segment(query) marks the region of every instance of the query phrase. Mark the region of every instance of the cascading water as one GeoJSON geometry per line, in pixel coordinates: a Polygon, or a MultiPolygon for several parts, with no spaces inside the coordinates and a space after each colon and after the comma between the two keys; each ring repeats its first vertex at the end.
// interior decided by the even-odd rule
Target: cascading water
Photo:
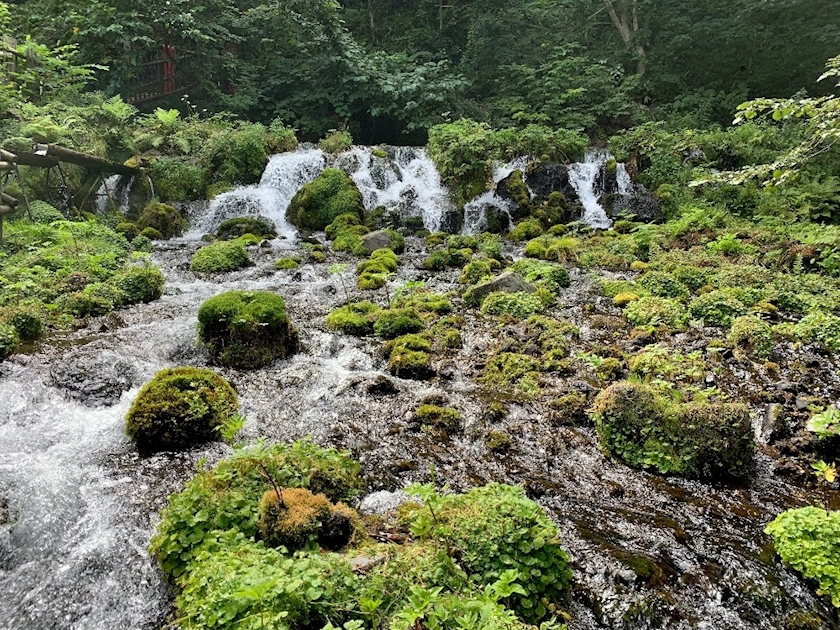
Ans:
{"type": "MultiPolygon", "coordinates": [[[[514,205],[509,201],[498,196],[494,190],[488,190],[464,205],[464,219],[462,233],[467,234],[477,234],[483,231],[487,225],[487,213],[490,212],[507,219],[508,226],[512,227],[511,213],[514,205]]],[[[493,174],[493,187],[516,170],[524,170],[530,158],[520,157],[510,162],[502,164],[498,163],[494,165],[493,174]]]]}
{"type": "MultiPolygon", "coordinates": [[[[594,228],[607,229],[612,226],[612,221],[608,216],[598,200],[604,191],[599,180],[599,175],[603,170],[610,156],[606,151],[598,149],[588,149],[585,154],[584,162],[572,164],[568,169],[569,181],[577,193],[583,207],[582,222],[594,228]]],[[[629,182],[629,175],[625,183],[629,182]]],[[[625,168],[623,173],[627,175],[625,168]]]]}

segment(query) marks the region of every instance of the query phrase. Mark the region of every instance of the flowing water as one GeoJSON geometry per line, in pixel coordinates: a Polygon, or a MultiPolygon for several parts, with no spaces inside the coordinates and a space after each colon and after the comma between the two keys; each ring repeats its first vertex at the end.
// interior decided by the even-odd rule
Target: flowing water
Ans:
{"type": "MultiPolygon", "coordinates": [[[[251,248],[254,267],[205,280],[189,272],[189,259],[200,243],[192,236],[162,244],[153,257],[168,279],[162,299],[91,321],[90,326],[0,364],[0,629],[160,629],[171,607],[171,595],[145,550],[166,496],[181,487],[203,456],[212,464],[230,450],[216,443],[183,453],[140,457],[122,432],[124,415],[141,384],[164,366],[208,364],[206,355],[196,347],[194,331],[198,307],[208,297],[230,289],[265,289],[281,294],[301,334],[302,352],[255,372],[220,370],[236,387],[247,420],[244,437],[291,440],[310,435],[322,445],[348,448],[362,464],[370,490],[394,490],[411,481],[426,481],[433,465],[437,480],[459,491],[491,480],[523,484],[557,522],[575,569],[571,630],[641,629],[786,630],[789,616],[800,611],[814,614],[823,628],[837,628],[834,613],[804,582],[771,558],[762,529],[781,510],[817,501],[815,492],[797,488],[772,472],[772,458],[759,449],[751,481],[737,485],[709,484],[636,472],[603,456],[592,426],[555,426],[529,401],[509,401],[510,414],[503,420],[487,420],[487,403],[497,395],[476,384],[482,359],[497,341],[497,325],[467,310],[462,328],[463,346],[454,359],[438,364],[438,377],[428,382],[390,377],[376,340],[347,337],[325,330],[323,316],[346,299],[340,278],[321,265],[305,264],[295,270],[275,271],[273,261],[297,248],[293,239],[275,239],[269,248],[251,248]],[[462,411],[464,431],[445,440],[417,429],[411,420],[413,409],[430,397],[462,411]],[[489,452],[482,439],[489,427],[514,435],[514,447],[506,455],[489,452]]],[[[595,281],[573,269],[571,285],[554,315],[581,326],[580,345],[592,342],[600,332],[587,325],[589,307],[600,299],[595,281]]],[[[423,240],[410,238],[402,265],[389,290],[420,279],[436,291],[458,290],[458,269],[431,275],[420,266],[427,251],[423,240]]],[[[325,164],[316,151],[301,152],[295,171],[305,180],[325,164]]],[[[284,161],[274,158],[258,188],[283,189],[284,161]]],[[[259,210],[283,226],[279,197],[288,198],[291,184],[259,210]]],[[[356,291],[352,265],[343,278],[354,299],[384,300],[384,294],[356,291]]],[[[591,385],[574,374],[569,386],[584,390],[591,385]]],[[[387,191],[395,182],[375,188],[387,191]]]]}
{"type": "MultiPolygon", "coordinates": [[[[570,165],[569,170],[569,181],[576,191],[583,207],[582,222],[592,227],[606,229],[611,226],[612,222],[599,202],[599,198],[606,191],[598,181],[610,156],[606,151],[598,149],[590,149],[586,151],[584,162],[570,165]]],[[[622,177],[619,181],[626,185],[630,178],[622,177]]],[[[617,192],[625,194],[631,192],[620,190],[617,192]]],[[[626,170],[622,168],[624,175],[627,175],[626,170]]]]}

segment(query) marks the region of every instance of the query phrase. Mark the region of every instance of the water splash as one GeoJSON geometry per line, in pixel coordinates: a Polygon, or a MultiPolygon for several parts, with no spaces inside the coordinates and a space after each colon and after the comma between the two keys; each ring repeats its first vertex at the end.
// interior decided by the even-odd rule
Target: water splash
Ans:
{"type": "Polygon", "coordinates": [[[464,205],[464,221],[462,233],[467,234],[479,234],[487,228],[487,212],[494,214],[506,221],[510,230],[513,226],[512,213],[514,209],[513,203],[498,196],[495,191],[495,186],[516,170],[524,170],[529,161],[529,157],[520,157],[506,163],[495,163],[492,177],[494,190],[486,191],[464,205]]]}
{"type": "Polygon", "coordinates": [[[588,149],[585,154],[584,162],[571,164],[568,170],[570,183],[578,194],[579,200],[583,207],[582,222],[592,227],[600,229],[607,229],[612,226],[612,221],[608,216],[598,200],[604,193],[603,183],[599,177],[610,157],[606,151],[599,149],[588,149]]]}

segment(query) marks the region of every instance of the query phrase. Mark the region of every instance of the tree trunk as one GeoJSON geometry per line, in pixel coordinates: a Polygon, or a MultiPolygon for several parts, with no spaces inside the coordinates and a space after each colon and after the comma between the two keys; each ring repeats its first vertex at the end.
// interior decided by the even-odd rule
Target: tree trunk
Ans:
{"type": "Polygon", "coordinates": [[[644,45],[640,40],[640,29],[637,11],[638,5],[638,0],[625,0],[625,4],[618,11],[613,0],[604,0],[606,9],[611,21],[618,32],[622,40],[635,54],[637,58],[637,75],[643,75],[646,70],[646,51],[644,45]]]}

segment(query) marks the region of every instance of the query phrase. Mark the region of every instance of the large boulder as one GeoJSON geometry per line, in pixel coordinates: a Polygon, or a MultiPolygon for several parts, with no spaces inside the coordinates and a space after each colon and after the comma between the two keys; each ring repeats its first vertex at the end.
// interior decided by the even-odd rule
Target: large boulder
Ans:
{"type": "Polygon", "coordinates": [[[117,403],[123,393],[138,383],[134,365],[114,351],[92,344],[71,352],[51,365],[50,374],[53,385],[62,390],[71,398],[89,407],[109,406],[117,403]]]}
{"type": "Polygon", "coordinates": [[[528,165],[525,172],[525,184],[536,197],[547,197],[553,193],[560,192],[569,203],[574,203],[579,201],[577,193],[570,182],[567,165],[554,162],[535,162],[528,165]]]}
{"type": "Polygon", "coordinates": [[[323,230],[337,217],[342,214],[354,214],[363,220],[364,214],[363,198],[355,183],[346,173],[336,168],[327,168],[315,180],[303,186],[292,199],[286,211],[286,219],[298,228],[313,230],[323,230]]]}
{"type": "Polygon", "coordinates": [[[362,235],[361,237],[362,249],[369,255],[377,250],[385,248],[390,249],[396,253],[401,253],[405,246],[405,242],[399,233],[388,229],[384,229],[362,235]]]}
{"type": "Polygon", "coordinates": [[[203,303],[198,312],[198,336],[207,348],[214,362],[220,365],[243,369],[251,369],[265,366],[279,358],[284,358],[297,352],[299,348],[298,332],[289,320],[284,300],[277,294],[265,291],[229,291],[209,299],[203,303]]]}
{"type": "Polygon", "coordinates": [[[251,234],[258,237],[272,238],[276,237],[277,233],[276,227],[273,221],[263,216],[258,215],[256,216],[245,216],[228,219],[222,222],[216,232],[216,238],[223,240],[230,240],[246,234],[251,234]]]}
{"type": "Polygon", "coordinates": [[[613,219],[626,217],[633,221],[653,223],[662,221],[664,217],[660,202],[656,197],[640,187],[638,191],[628,194],[605,194],[600,197],[599,202],[609,217],[613,219]]]}
{"type": "Polygon", "coordinates": [[[189,366],[160,370],[154,378],[141,388],[126,417],[126,434],[134,440],[141,451],[152,452],[167,450],[181,450],[197,444],[213,440],[218,437],[218,430],[238,409],[238,401],[236,393],[227,381],[213,371],[189,366]]]}
{"type": "Polygon", "coordinates": [[[520,274],[512,272],[506,272],[490,280],[478,284],[472,287],[464,293],[464,298],[467,302],[479,307],[486,297],[492,293],[502,292],[511,293],[525,292],[526,293],[532,293],[536,290],[533,285],[526,282],[520,274]]]}
{"type": "Polygon", "coordinates": [[[515,170],[497,183],[495,188],[495,192],[497,196],[509,202],[510,206],[509,213],[511,219],[515,222],[528,217],[530,213],[531,203],[531,196],[528,187],[525,183],[523,177],[523,172],[520,170],[515,170]]]}
{"type": "Polygon", "coordinates": [[[148,228],[152,228],[161,234],[162,238],[166,239],[182,235],[188,224],[175,207],[160,203],[151,203],[145,207],[141,213],[137,222],[137,226],[141,231],[148,228]]]}

